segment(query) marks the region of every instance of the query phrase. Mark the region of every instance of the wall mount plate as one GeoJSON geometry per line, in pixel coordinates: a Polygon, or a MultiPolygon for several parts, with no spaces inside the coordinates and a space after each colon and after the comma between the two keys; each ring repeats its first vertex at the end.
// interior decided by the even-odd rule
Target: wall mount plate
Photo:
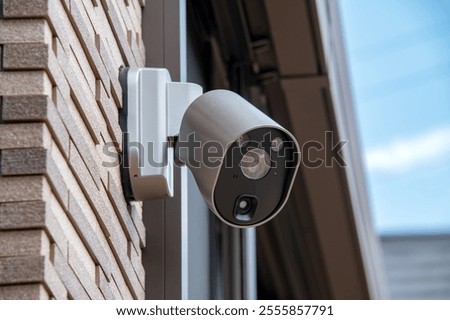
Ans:
{"type": "Polygon", "coordinates": [[[139,200],[155,199],[173,196],[173,181],[174,151],[169,142],[170,137],[178,135],[182,118],[187,108],[196,98],[202,94],[202,86],[190,83],[172,82],[168,70],[160,68],[123,68],[120,73],[120,79],[123,90],[123,106],[120,111],[119,122],[124,133],[121,169],[122,183],[125,197],[128,201],[139,200]]]}

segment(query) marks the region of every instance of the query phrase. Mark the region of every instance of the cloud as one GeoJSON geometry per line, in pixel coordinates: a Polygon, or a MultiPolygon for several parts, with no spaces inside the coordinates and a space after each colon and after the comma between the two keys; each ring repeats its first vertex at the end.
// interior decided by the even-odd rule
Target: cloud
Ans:
{"type": "Polygon", "coordinates": [[[450,127],[445,127],[424,133],[413,138],[398,140],[382,147],[369,150],[366,154],[366,165],[370,171],[386,171],[392,173],[403,173],[409,170],[435,162],[443,159],[447,160],[450,159],[450,127]]]}

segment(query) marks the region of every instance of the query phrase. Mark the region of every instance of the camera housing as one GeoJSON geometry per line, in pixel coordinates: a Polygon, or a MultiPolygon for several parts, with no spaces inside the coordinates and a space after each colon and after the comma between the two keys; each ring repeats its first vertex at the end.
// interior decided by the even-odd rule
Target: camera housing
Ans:
{"type": "Polygon", "coordinates": [[[167,69],[155,68],[122,68],[120,74],[120,79],[123,90],[123,107],[120,112],[119,122],[124,134],[121,158],[121,175],[124,194],[127,201],[155,199],[173,196],[173,167],[177,164],[186,164],[191,170],[205,201],[213,212],[224,222],[235,227],[254,227],[267,222],[279,213],[287,201],[300,161],[299,147],[294,137],[285,129],[237,94],[226,90],[214,90],[202,95],[202,88],[196,84],[181,82],[172,82],[167,69]]]}
{"type": "Polygon", "coordinates": [[[186,111],[182,119],[179,136],[175,145],[175,154],[181,162],[187,165],[193,174],[202,195],[211,210],[224,222],[235,227],[254,227],[265,223],[273,218],[281,211],[289,196],[300,161],[300,155],[298,143],[292,134],[237,94],[227,90],[213,90],[202,95],[192,102],[186,111]]]}

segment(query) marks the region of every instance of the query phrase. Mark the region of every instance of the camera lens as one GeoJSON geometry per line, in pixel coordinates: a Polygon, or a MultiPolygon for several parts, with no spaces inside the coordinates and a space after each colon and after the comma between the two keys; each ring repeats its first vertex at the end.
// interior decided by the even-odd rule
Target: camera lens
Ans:
{"type": "Polygon", "coordinates": [[[257,204],[258,202],[256,197],[251,195],[241,195],[236,199],[234,211],[234,215],[236,219],[243,221],[250,221],[253,217],[255,215],[257,204]]]}
{"type": "Polygon", "coordinates": [[[243,214],[249,212],[251,208],[251,203],[249,199],[247,198],[242,198],[239,203],[239,213],[243,214]]]}
{"type": "Polygon", "coordinates": [[[246,178],[253,180],[258,180],[262,178],[267,174],[270,169],[271,164],[270,157],[265,150],[259,148],[255,148],[250,150],[244,155],[239,164],[241,171],[246,178]]]}

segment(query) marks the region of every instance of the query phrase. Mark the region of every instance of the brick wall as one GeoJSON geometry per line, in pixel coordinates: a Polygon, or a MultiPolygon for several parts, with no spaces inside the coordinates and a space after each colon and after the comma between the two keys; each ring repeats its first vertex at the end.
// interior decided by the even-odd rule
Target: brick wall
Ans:
{"type": "Polygon", "coordinates": [[[3,14],[0,23],[0,50],[1,56],[0,87],[1,103],[0,146],[0,298],[25,299],[144,299],[144,272],[141,262],[141,249],[145,243],[145,231],[142,221],[142,208],[140,203],[127,204],[123,197],[118,166],[109,168],[102,165],[103,161],[112,162],[103,152],[103,145],[116,141],[116,149],[121,147],[121,131],[117,121],[122,93],[118,78],[120,66],[143,66],[145,53],[141,37],[141,9],[145,0],[2,0],[3,14]]]}

